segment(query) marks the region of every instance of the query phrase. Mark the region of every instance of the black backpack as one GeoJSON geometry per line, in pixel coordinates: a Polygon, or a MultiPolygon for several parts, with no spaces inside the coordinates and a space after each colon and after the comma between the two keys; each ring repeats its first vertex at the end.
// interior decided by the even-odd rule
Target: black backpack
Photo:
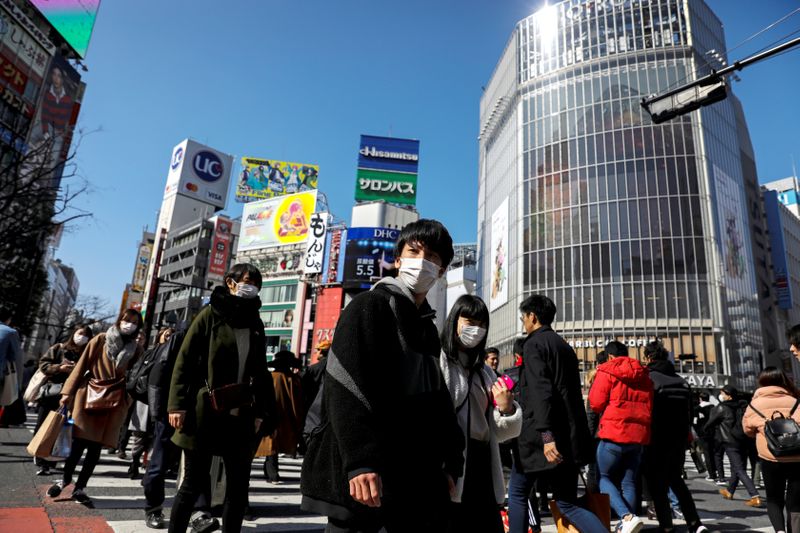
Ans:
{"type": "Polygon", "coordinates": [[[135,363],[128,374],[126,382],[126,389],[133,399],[148,404],[148,392],[149,375],[157,359],[159,352],[157,347],[149,350],[140,358],[135,363]]]}
{"type": "Polygon", "coordinates": [[[800,454],[800,426],[792,417],[800,404],[800,398],[795,403],[790,412],[788,417],[784,417],[782,413],[775,411],[769,419],[754,407],[751,402],[749,405],[754,412],[765,420],[764,432],[768,447],[770,451],[776,458],[800,454]]]}

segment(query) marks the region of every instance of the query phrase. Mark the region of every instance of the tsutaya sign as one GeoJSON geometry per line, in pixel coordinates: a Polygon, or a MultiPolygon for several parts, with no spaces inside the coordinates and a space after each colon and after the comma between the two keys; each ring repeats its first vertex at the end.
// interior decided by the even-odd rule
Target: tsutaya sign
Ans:
{"type": "Polygon", "coordinates": [[[721,379],[721,376],[717,374],[701,374],[679,373],[680,376],[685,379],[690,386],[700,388],[710,388],[715,389],[724,385],[723,380],[726,384],[728,380],[721,379]]]}

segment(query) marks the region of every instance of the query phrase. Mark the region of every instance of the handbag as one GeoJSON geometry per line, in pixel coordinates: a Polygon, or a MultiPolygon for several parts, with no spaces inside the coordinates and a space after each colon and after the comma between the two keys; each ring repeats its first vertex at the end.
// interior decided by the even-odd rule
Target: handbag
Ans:
{"type": "Polygon", "coordinates": [[[122,405],[125,399],[125,377],[115,378],[100,380],[93,378],[90,379],[87,386],[87,391],[84,409],[91,412],[111,410],[122,405]]]}
{"type": "Polygon", "coordinates": [[[225,412],[233,409],[252,406],[254,401],[250,383],[238,383],[225,385],[219,388],[211,389],[207,381],[205,381],[207,390],[208,388],[212,409],[217,412],[225,412]]]}
{"type": "Polygon", "coordinates": [[[26,449],[31,456],[45,458],[50,457],[52,453],[55,443],[67,418],[66,406],[61,406],[59,410],[49,412],[46,418],[31,440],[26,449]]]}
{"type": "Polygon", "coordinates": [[[9,406],[15,402],[19,397],[19,380],[15,362],[8,359],[6,367],[3,371],[3,386],[2,391],[0,394],[0,406],[9,406]]]}
{"type": "Polygon", "coordinates": [[[54,383],[50,382],[44,384],[41,388],[40,392],[37,399],[50,398],[56,397],[60,396],[63,385],[62,383],[54,383]]]}
{"type": "Polygon", "coordinates": [[[45,373],[38,369],[37,370],[32,377],[23,395],[24,402],[34,402],[40,398],[40,392],[43,386],[47,383],[48,377],[45,373]]]}

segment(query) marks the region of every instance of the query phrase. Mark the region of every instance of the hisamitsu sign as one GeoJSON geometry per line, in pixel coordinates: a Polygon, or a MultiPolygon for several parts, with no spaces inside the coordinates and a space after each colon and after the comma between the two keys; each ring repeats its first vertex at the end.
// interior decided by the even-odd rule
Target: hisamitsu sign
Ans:
{"type": "Polygon", "coordinates": [[[383,200],[387,202],[414,206],[416,202],[417,177],[419,156],[419,140],[362,135],[359,151],[355,200],[360,201],[383,200]]]}

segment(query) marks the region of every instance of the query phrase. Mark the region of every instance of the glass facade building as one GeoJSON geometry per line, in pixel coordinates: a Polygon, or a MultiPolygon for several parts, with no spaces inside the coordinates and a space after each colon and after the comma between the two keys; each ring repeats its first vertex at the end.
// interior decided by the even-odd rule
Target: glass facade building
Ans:
{"type": "Polygon", "coordinates": [[[754,385],[762,348],[753,263],[735,111],[730,99],[656,126],[639,104],[643,97],[664,91],[708,73],[711,50],[726,50],[721,23],[702,0],[569,0],[546,7],[518,23],[482,97],[479,166],[479,292],[489,301],[499,278],[508,284],[508,299],[492,306],[492,326],[488,343],[508,347],[521,332],[517,308],[525,296],[538,292],[552,297],[558,308],[555,327],[574,346],[585,368],[592,367],[595,353],[610,339],[623,340],[635,355],[649,339],[660,338],[698,386],[721,386],[727,380],[748,388],[754,385]],[[497,253],[492,234],[507,209],[509,236],[503,259],[506,275],[497,276],[497,253]]]}

